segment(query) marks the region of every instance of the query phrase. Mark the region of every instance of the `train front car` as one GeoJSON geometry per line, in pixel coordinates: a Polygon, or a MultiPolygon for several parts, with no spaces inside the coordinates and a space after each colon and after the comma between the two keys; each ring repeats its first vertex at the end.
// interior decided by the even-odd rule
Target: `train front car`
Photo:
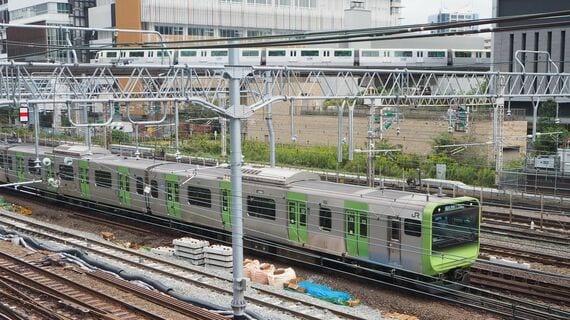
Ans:
{"type": "Polygon", "coordinates": [[[444,274],[448,280],[467,282],[468,278],[467,268],[471,266],[477,258],[479,253],[479,240],[481,213],[481,208],[477,199],[469,197],[459,197],[461,198],[448,199],[437,202],[431,202],[427,204],[424,210],[422,221],[423,228],[422,232],[425,236],[422,241],[423,250],[422,267],[423,274],[430,275],[437,275],[444,274]]]}

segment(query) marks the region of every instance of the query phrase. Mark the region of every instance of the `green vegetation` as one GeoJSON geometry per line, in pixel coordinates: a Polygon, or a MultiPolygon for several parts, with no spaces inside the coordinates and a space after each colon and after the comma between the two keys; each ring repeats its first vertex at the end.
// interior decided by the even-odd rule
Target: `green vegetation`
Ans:
{"type": "Polygon", "coordinates": [[[563,125],[556,123],[556,103],[551,99],[540,104],[538,109],[537,132],[541,135],[537,135],[536,139],[533,143],[532,147],[534,155],[543,154],[552,154],[557,152],[557,148],[566,142],[570,136],[570,131],[563,125]]]}
{"type": "MultiPolygon", "coordinates": [[[[479,186],[493,186],[495,182],[495,171],[484,158],[474,157],[472,153],[465,152],[462,156],[451,155],[441,152],[424,157],[417,155],[394,153],[378,155],[375,160],[375,174],[390,177],[419,179],[418,174],[423,178],[435,178],[436,172],[436,164],[446,164],[447,168],[446,179],[462,181],[479,186]]],[[[344,158],[342,162],[337,162],[337,148],[333,146],[303,146],[292,144],[277,144],[276,149],[276,161],[277,165],[316,169],[327,171],[366,175],[366,154],[354,154],[354,161],[348,161],[348,147],[344,146],[344,158]]],[[[182,153],[202,157],[219,157],[221,152],[220,141],[213,141],[210,135],[194,135],[192,139],[185,141],[180,149],[182,153]]],[[[259,163],[268,163],[270,150],[266,142],[243,141],[242,151],[246,162],[259,163]]],[[[401,147],[387,144],[386,142],[376,147],[380,149],[396,149],[401,147]]],[[[445,137],[436,138],[437,144],[443,144],[445,137]]]]}

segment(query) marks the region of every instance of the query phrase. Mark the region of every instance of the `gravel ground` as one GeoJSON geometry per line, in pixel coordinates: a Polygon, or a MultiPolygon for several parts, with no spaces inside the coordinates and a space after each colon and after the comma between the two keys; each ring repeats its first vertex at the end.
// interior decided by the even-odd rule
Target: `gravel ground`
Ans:
{"type": "MultiPolygon", "coordinates": [[[[361,298],[364,306],[380,310],[384,313],[402,313],[408,315],[415,316],[419,319],[424,320],[464,319],[483,320],[501,319],[493,315],[463,308],[445,301],[402,293],[392,289],[383,288],[376,285],[372,286],[366,283],[362,283],[346,277],[330,276],[324,273],[317,273],[313,270],[299,268],[295,268],[297,275],[305,279],[329,286],[338,291],[345,291],[356,297],[361,298]]],[[[62,209],[60,205],[48,203],[23,203],[16,197],[0,193],[9,202],[20,204],[32,209],[33,213],[32,217],[43,221],[78,230],[99,235],[103,232],[112,232],[116,240],[123,243],[136,243],[151,247],[170,246],[174,237],[168,235],[153,233],[137,234],[120,230],[111,230],[106,226],[71,218],[67,215],[72,212],[66,209],[62,209]]],[[[266,260],[263,262],[272,262],[266,260]]]]}

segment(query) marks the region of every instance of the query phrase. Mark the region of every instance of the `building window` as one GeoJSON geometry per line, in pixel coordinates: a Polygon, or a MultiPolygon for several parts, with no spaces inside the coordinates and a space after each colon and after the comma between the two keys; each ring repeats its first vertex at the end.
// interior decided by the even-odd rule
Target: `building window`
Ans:
{"type": "Polygon", "coordinates": [[[211,206],[211,192],[209,189],[189,186],[187,191],[189,204],[202,207],[210,208],[211,206]]]}
{"type": "Polygon", "coordinates": [[[316,0],[295,0],[296,4],[297,7],[306,8],[316,8],[316,0]]]}
{"type": "Polygon", "coordinates": [[[272,0],[247,0],[248,5],[249,4],[260,5],[270,5],[272,4],[272,0]]]}
{"type": "Polygon", "coordinates": [[[272,199],[265,198],[253,196],[248,196],[247,201],[248,215],[254,217],[275,220],[276,216],[275,207],[275,201],[272,199]]]}
{"type": "Polygon", "coordinates": [[[69,3],[57,3],[57,13],[69,14],[71,11],[71,7],[69,3]]]}
{"type": "Polygon", "coordinates": [[[155,31],[156,31],[164,35],[183,35],[183,27],[173,26],[163,26],[157,25],[159,26],[155,26],[155,31]]]}
{"type": "Polygon", "coordinates": [[[219,32],[219,36],[225,38],[232,38],[239,37],[239,31],[235,29],[220,29],[219,32]]]}
{"type": "Polygon", "coordinates": [[[331,209],[327,208],[321,207],[319,211],[319,224],[320,228],[324,231],[331,231],[332,225],[332,214],[331,209]]]}
{"type": "Polygon", "coordinates": [[[265,30],[248,30],[247,33],[247,37],[259,37],[264,36],[271,35],[271,31],[265,30]]]}
{"type": "Polygon", "coordinates": [[[106,171],[95,170],[94,174],[95,176],[95,182],[96,186],[106,188],[112,188],[112,176],[110,172],[106,171]]]}
{"type": "Polygon", "coordinates": [[[214,36],[214,29],[212,28],[195,27],[192,27],[188,28],[188,35],[193,36],[214,36]]]}

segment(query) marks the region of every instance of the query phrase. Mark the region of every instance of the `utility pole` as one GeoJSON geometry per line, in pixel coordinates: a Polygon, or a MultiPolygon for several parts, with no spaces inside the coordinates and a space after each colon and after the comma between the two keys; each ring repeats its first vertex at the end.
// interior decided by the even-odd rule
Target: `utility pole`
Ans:
{"type": "Polygon", "coordinates": [[[231,306],[233,310],[234,319],[245,319],[245,313],[246,303],[245,298],[246,280],[243,276],[243,218],[242,207],[243,203],[242,188],[242,159],[241,136],[241,118],[245,115],[244,108],[240,102],[240,71],[237,66],[239,63],[239,48],[229,48],[229,72],[225,75],[229,77],[229,105],[232,111],[230,122],[230,140],[231,148],[230,155],[231,177],[232,199],[232,242],[233,264],[233,298],[231,302],[231,306]]]}

